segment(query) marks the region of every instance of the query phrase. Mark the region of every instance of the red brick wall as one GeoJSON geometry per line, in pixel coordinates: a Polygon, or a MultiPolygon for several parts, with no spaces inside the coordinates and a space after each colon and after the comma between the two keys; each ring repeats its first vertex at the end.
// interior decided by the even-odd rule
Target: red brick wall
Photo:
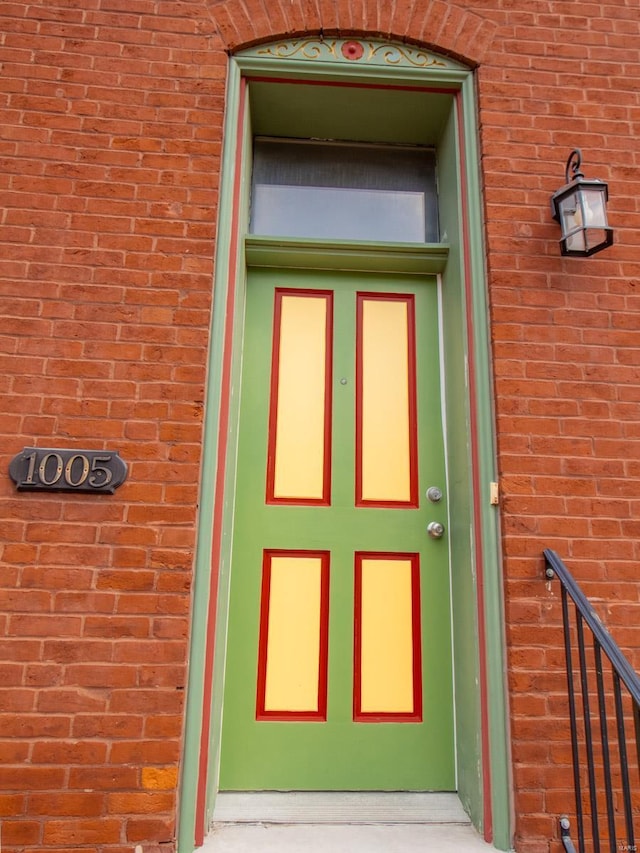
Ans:
{"type": "Polygon", "coordinates": [[[503,2],[498,16],[499,34],[478,74],[500,474],[514,785],[517,822],[516,849],[525,853],[547,851],[546,839],[554,836],[557,816],[574,810],[566,721],[567,705],[559,622],[559,587],[551,593],[541,590],[541,546],[557,549],[640,669],[639,591],[640,559],[640,150],[636,139],[640,125],[639,3],[503,2]],[[574,146],[582,148],[585,175],[609,181],[611,223],[615,229],[615,246],[587,260],[561,259],[557,245],[558,229],[549,219],[549,195],[562,184],[565,159],[574,146]]]}
{"type": "Polygon", "coordinates": [[[0,770],[2,837],[4,848],[131,851],[135,843],[173,848],[177,773],[182,734],[189,604],[211,295],[212,256],[226,61],[212,22],[202,4],[56,0],[42,4],[2,3],[2,207],[2,398],[0,419],[4,463],[25,445],[118,449],[129,465],[129,479],[113,497],[17,494],[6,476],[2,478],[2,601],[0,754],[13,765],[0,770]]]}
{"type": "Polygon", "coordinates": [[[26,445],[118,449],[130,466],[129,479],[112,497],[17,494],[7,476],[0,478],[2,606],[0,610],[0,816],[5,849],[75,851],[173,850],[186,669],[189,599],[194,543],[227,49],[301,32],[371,33],[423,42],[477,64],[501,488],[517,850],[526,853],[558,850],[555,816],[570,808],[561,678],[557,600],[541,583],[541,548],[553,545],[570,564],[625,645],[637,648],[640,481],[640,148],[640,11],[637,0],[577,4],[572,0],[398,0],[394,3],[365,0],[210,0],[50,0],[41,4],[0,2],[0,45],[1,328],[0,419],[3,466],[26,445]],[[588,261],[561,260],[548,197],[563,181],[565,157],[576,144],[583,149],[587,176],[609,180],[616,246],[588,261]]]}

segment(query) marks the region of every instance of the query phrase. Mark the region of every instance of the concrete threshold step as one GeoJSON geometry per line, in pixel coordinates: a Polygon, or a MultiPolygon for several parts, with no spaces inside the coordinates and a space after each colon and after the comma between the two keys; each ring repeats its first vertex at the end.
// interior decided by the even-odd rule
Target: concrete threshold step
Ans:
{"type": "Polygon", "coordinates": [[[469,825],[470,821],[455,793],[359,792],[333,792],[223,792],[218,794],[213,815],[213,822],[258,823],[365,824],[369,823],[400,824],[420,823],[437,824],[445,823],[469,825]]]}
{"type": "Polygon", "coordinates": [[[224,793],[217,796],[211,831],[199,853],[333,853],[490,853],[494,848],[484,842],[474,829],[455,794],[320,792],[300,792],[284,793],[261,792],[257,793],[224,793]]]}

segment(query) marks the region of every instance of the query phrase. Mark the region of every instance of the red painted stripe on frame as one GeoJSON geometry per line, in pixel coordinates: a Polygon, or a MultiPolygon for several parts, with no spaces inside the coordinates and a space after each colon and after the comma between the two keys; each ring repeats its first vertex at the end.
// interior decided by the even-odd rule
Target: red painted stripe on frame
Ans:
{"type": "Polygon", "coordinates": [[[355,482],[356,486],[355,503],[357,507],[399,508],[415,508],[419,506],[417,411],[417,379],[415,317],[415,299],[413,294],[375,293],[358,292],[356,304],[356,407],[355,418],[356,424],[355,457],[356,461],[355,482]],[[409,499],[405,501],[374,499],[366,499],[362,497],[363,481],[363,303],[368,300],[398,301],[407,303],[408,410],[409,438],[409,499]]]}
{"type": "Polygon", "coordinates": [[[493,821],[491,771],[491,756],[489,735],[488,684],[486,655],[487,651],[485,619],[485,597],[482,519],[480,509],[481,484],[480,479],[477,412],[477,393],[475,381],[475,363],[470,235],[469,230],[469,205],[466,178],[467,169],[462,98],[459,91],[455,98],[460,157],[460,182],[464,271],[469,392],[470,443],[472,467],[474,530],[475,537],[476,577],[478,628],[479,666],[483,792],[483,834],[486,841],[491,842],[493,838],[493,821]]]}
{"type": "Polygon", "coordinates": [[[211,569],[204,662],[202,719],[194,825],[195,847],[203,845],[206,829],[206,809],[211,720],[212,694],[218,586],[224,511],[224,487],[229,429],[230,392],[235,294],[237,271],[241,175],[246,91],[246,80],[241,78],[240,85],[237,124],[237,141],[230,234],[228,288],[225,321],[218,438],[219,442],[216,463],[215,493],[213,515],[213,535],[211,553],[211,569]]]}
{"type": "Polygon", "coordinates": [[[331,503],[332,420],[333,320],[333,291],[286,288],[276,288],[274,295],[274,310],[268,433],[266,485],[266,504],[329,506],[331,503]],[[278,385],[279,381],[281,312],[282,299],[284,295],[321,297],[326,300],[325,376],[323,464],[323,486],[321,498],[288,497],[279,497],[275,495],[276,447],[278,404],[278,385]]]}
{"type": "Polygon", "coordinates": [[[263,569],[261,595],[256,704],[256,720],[261,721],[326,721],[327,715],[328,639],[329,621],[329,599],[330,553],[326,551],[280,550],[266,549],[263,554],[263,569]],[[319,669],[318,667],[318,707],[316,711],[299,711],[269,710],[265,709],[270,597],[272,558],[283,557],[318,557],[321,563],[319,669]]]}
{"type": "Polygon", "coordinates": [[[353,718],[355,722],[423,722],[421,615],[420,576],[419,553],[383,552],[356,552],[354,568],[354,675],[353,718]],[[413,711],[404,713],[363,712],[361,708],[362,673],[362,564],[364,559],[394,559],[411,560],[412,658],[413,692],[413,711]]]}
{"type": "Polygon", "coordinates": [[[460,89],[454,86],[437,87],[433,86],[383,84],[373,83],[361,83],[348,81],[294,79],[286,79],[257,75],[250,75],[246,78],[248,82],[265,83],[272,83],[298,85],[323,86],[338,88],[371,89],[418,92],[437,94],[457,95],[460,89]]]}

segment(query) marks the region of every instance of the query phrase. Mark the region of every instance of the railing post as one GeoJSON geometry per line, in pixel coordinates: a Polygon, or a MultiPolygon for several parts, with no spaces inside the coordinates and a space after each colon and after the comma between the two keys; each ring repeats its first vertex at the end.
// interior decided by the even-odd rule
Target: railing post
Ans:
{"type": "Polygon", "coordinates": [[[561,838],[564,847],[567,853],[577,853],[576,849],[570,837],[570,822],[567,816],[562,816],[559,821],[561,838]]]}

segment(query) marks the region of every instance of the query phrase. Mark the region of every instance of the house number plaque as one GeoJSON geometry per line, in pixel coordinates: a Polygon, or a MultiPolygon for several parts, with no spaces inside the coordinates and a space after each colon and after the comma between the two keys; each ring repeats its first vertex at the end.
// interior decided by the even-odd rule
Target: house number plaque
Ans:
{"type": "Polygon", "coordinates": [[[25,491],[31,490],[100,493],[112,493],[126,480],[127,466],[117,452],[109,451],[57,449],[28,447],[13,458],[9,466],[9,474],[16,484],[18,490],[25,491]]]}

